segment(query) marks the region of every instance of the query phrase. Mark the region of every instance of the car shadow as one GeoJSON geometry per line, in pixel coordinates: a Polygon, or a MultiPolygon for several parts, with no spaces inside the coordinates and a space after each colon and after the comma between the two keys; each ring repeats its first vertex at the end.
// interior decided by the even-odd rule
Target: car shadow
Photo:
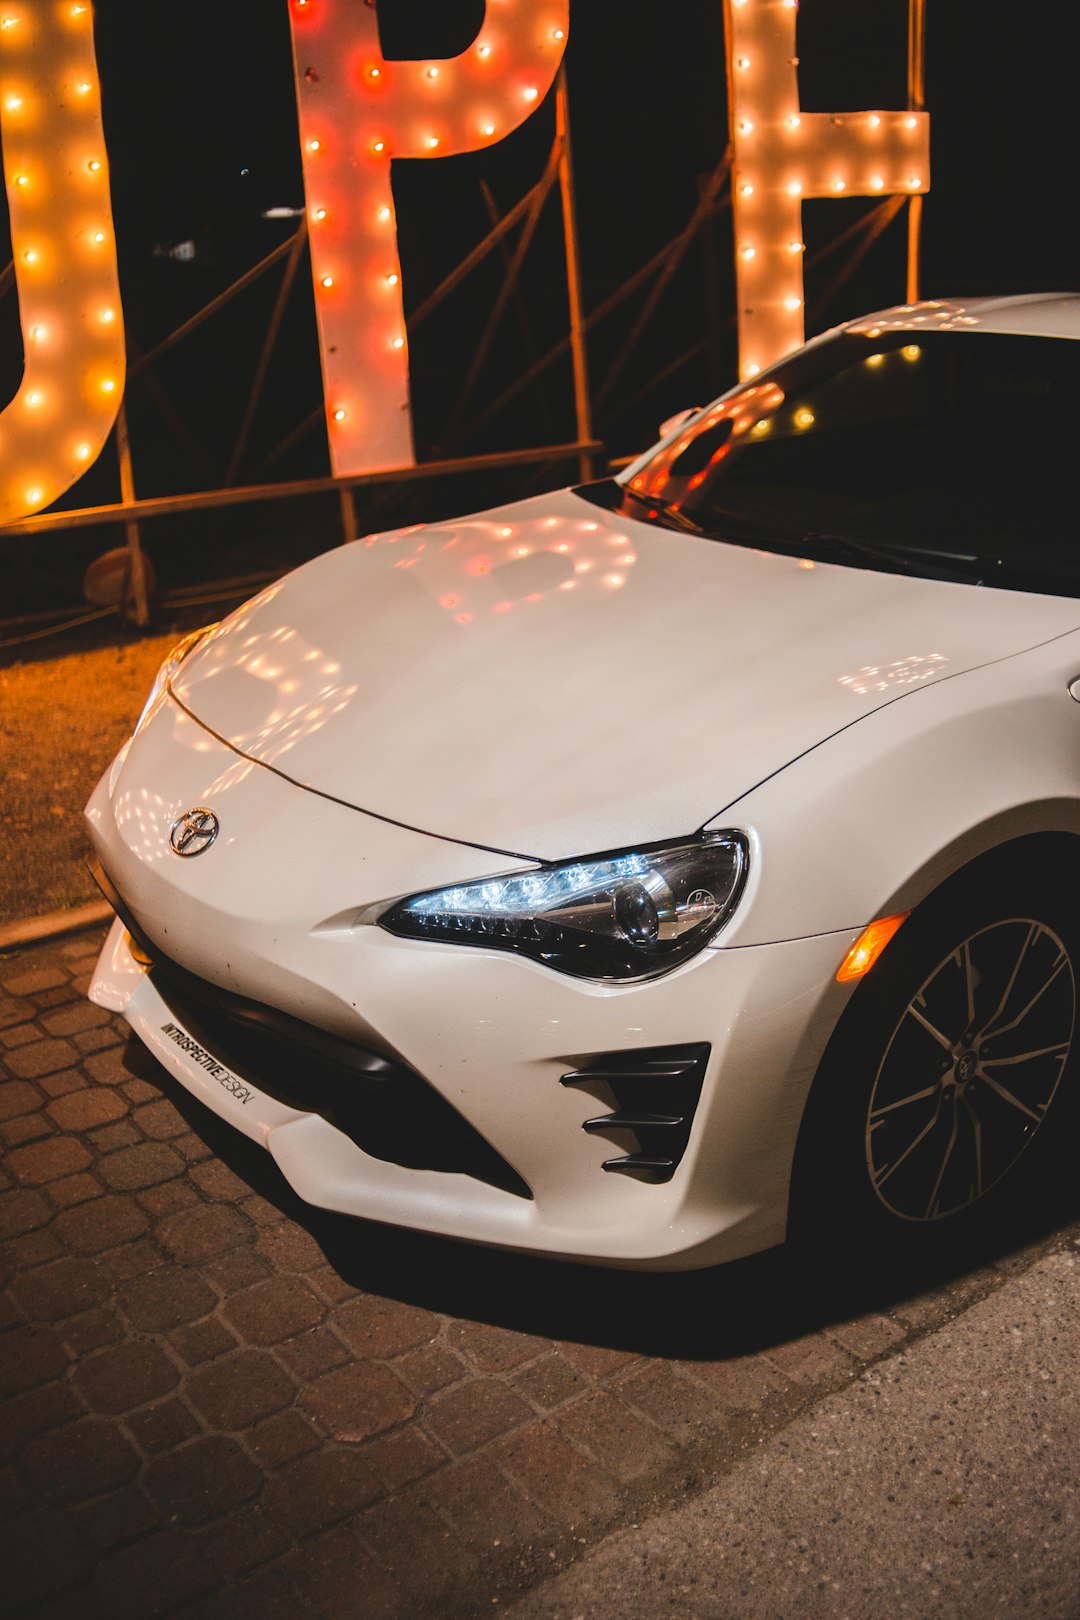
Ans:
{"type": "Polygon", "coordinates": [[[162,1069],[133,1035],[124,1056],[130,1069],[161,1088],[194,1132],[242,1181],[311,1235],[338,1276],[358,1290],[450,1315],[543,1337],[668,1358],[717,1361],[754,1353],[853,1318],[899,1309],[927,1293],[953,1288],[978,1272],[1052,1236],[1080,1218],[1080,1189],[1065,1184],[1042,1188],[1002,1225],[956,1253],[945,1249],[914,1261],[862,1253],[815,1253],[787,1245],[703,1271],[668,1273],[616,1270],[490,1249],[450,1239],[395,1228],[316,1208],[297,1197],[268,1153],[211,1112],[162,1069]]]}

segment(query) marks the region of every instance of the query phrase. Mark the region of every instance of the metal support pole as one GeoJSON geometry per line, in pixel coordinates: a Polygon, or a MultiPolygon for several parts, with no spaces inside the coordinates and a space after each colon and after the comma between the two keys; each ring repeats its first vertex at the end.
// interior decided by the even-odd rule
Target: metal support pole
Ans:
{"type": "Polygon", "coordinates": [[[304,215],[294,235],[269,324],[266,331],[256,371],[243,420],[225,477],[225,485],[230,487],[234,483],[247,446],[277,338],[296,274],[307,239],[307,223],[304,215]]]}
{"type": "Polygon", "coordinates": [[[699,188],[699,199],[691,218],[678,239],[673,244],[648,295],[627,339],[621,347],[599,392],[598,404],[602,405],[610,395],[630,355],[635,351],[640,338],[696,236],[714,208],[718,194],[728,178],[731,156],[730,147],[719,168],[702,182],[699,188]]]}
{"type": "MultiPolygon", "coordinates": [[[[132,602],[132,616],[137,627],[145,628],[149,622],[145,569],[138,520],[130,516],[125,521],[126,540],[129,556],[129,580],[126,594],[132,602]]],[[[116,440],[122,501],[126,505],[135,501],[134,481],[125,403],[121,402],[116,421],[116,440]]]]}
{"type": "Polygon", "coordinates": [[[282,258],[287,256],[293,249],[293,239],[291,235],[262,260],[242,275],[226,289],[151,349],[142,355],[136,366],[130,368],[133,375],[150,365],[216,313],[261,276],[282,258]]]}
{"type": "Polygon", "coordinates": [[[350,486],[342,486],[339,492],[339,496],[342,531],[342,544],[349,544],[357,538],[357,524],[354,489],[350,486]]]}
{"type": "MultiPolygon", "coordinates": [[[[925,104],[925,0],[909,0],[908,13],[908,108],[912,111],[922,111],[925,104]]],[[[920,296],[920,256],[923,196],[914,194],[908,201],[908,220],[906,300],[909,304],[917,302],[920,296]]]]}
{"type": "MultiPolygon", "coordinates": [[[[559,178],[563,216],[571,344],[573,363],[577,439],[583,443],[593,439],[585,338],[585,317],[582,299],[574,191],[565,64],[559,70],[556,92],[556,138],[560,145],[559,178]]],[[[581,481],[589,481],[594,475],[592,454],[583,450],[579,462],[581,481]]]]}
{"type": "Polygon", "coordinates": [[[484,331],[474,352],[470,368],[450,414],[451,423],[458,421],[477,384],[500,322],[511,299],[518,292],[518,278],[540,219],[548,195],[558,176],[559,150],[556,142],[543,178],[532,194],[533,202],[524,224],[514,253],[506,267],[504,283],[489,314],[484,331]]]}

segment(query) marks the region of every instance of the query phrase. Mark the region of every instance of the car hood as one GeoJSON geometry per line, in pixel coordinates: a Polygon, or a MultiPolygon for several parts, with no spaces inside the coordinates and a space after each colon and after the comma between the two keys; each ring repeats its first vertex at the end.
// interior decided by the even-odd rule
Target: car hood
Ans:
{"type": "Polygon", "coordinates": [[[518,856],[554,859],[683,835],[699,827],[791,760],[879,707],[934,682],[1022,650],[1075,627],[1080,617],[1074,601],[824,564],[706,540],[620,518],[567,491],[453,522],[376,535],[321,556],[255,597],[202,642],[173,679],[172,692],[197,719],[239,751],[305,786],[373,814],[443,837],[518,856]]]}

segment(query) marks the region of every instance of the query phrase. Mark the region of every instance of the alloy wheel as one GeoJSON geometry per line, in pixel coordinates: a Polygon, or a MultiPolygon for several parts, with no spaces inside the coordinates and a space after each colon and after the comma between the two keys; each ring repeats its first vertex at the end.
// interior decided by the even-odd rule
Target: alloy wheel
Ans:
{"type": "Polygon", "coordinates": [[[1009,918],[972,932],[932,970],[903,1012],[887,1044],[872,1086],[865,1131],[866,1165],[875,1194],[892,1214],[911,1222],[929,1222],[957,1214],[981,1198],[1003,1177],[1031,1141],[1054,1099],[1068,1059],[1075,1024],[1076,990],[1071,958],[1061,939],[1045,923],[1029,918],[1009,918]]]}

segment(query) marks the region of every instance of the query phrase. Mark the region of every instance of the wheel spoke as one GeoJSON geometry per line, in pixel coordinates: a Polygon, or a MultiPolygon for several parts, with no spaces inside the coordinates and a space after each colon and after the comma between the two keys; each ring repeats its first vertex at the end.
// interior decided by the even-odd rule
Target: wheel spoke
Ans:
{"type": "Polygon", "coordinates": [[[989,1025],[994,1040],[1016,1028],[1028,1015],[1060,973],[1067,963],[1067,957],[1062,953],[1059,957],[1052,971],[1021,1011],[1007,1024],[995,1029],[989,1025]]]}
{"type": "Polygon", "coordinates": [[[930,1219],[932,1215],[939,1213],[940,1193],[942,1182],[956,1143],[958,1134],[957,1114],[954,1109],[952,1128],[942,1161],[926,1209],[925,1218],[930,1219]]]}
{"type": "Polygon", "coordinates": [[[1006,1102],[1024,1114],[1037,1124],[1041,1123],[1044,1114],[1031,1109],[1019,1099],[1004,1085],[980,1067],[976,1072],[980,1078],[999,1096],[1006,1102]]]}
{"type": "Polygon", "coordinates": [[[987,1029],[991,1028],[998,1017],[1002,1014],[1011,994],[1024,959],[1029,949],[1042,930],[1038,924],[1032,923],[1017,956],[1004,991],[994,1012],[981,1033],[985,1034],[987,1029]]]}
{"type": "Polygon", "coordinates": [[[988,1058],[984,1055],[980,1058],[981,1066],[995,1068],[1014,1065],[1049,1055],[1057,1056],[1063,1063],[1068,1054],[1071,1041],[1065,1040],[1040,1048],[1001,1058],[988,1058]]]}
{"type": "Polygon", "coordinates": [[[896,1110],[932,1096],[938,1089],[936,1085],[932,1085],[894,1102],[873,1110],[870,1115],[871,1122],[875,1121],[896,1110]]]}
{"type": "Polygon", "coordinates": [[[974,1193],[974,1199],[981,1197],[983,1190],[982,1137],[982,1127],[981,1122],[971,1105],[968,1097],[965,1093],[962,1099],[972,1126],[974,1142],[975,1156],[976,1181],[974,1193]]]}
{"type": "Polygon", "coordinates": [[[940,1117],[940,1104],[932,1117],[895,1162],[884,1167],[875,1177],[876,1186],[880,1189],[904,1163],[913,1151],[917,1148],[939,1121],[940,1117]]]}
{"type": "Polygon", "coordinates": [[[951,1051],[954,1043],[933,1025],[925,1015],[913,1001],[908,1007],[907,1011],[933,1038],[945,1051],[951,1051]]]}

